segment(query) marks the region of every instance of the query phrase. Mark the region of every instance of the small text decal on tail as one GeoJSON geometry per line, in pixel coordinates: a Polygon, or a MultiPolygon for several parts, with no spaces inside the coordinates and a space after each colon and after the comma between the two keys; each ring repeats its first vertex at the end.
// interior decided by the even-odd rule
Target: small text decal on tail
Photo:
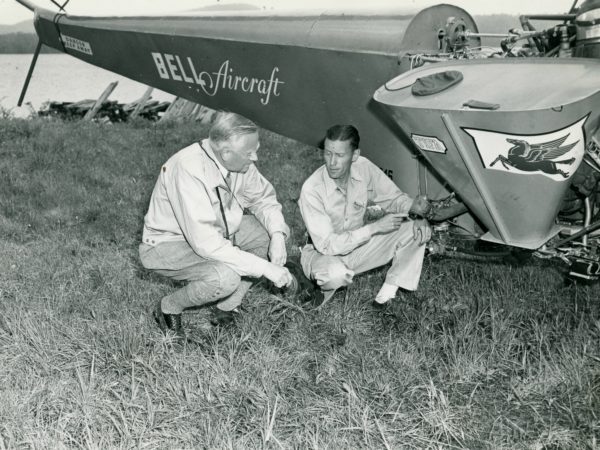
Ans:
{"type": "Polygon", "coordinates": [[[93,56],[93,54],[90,43],[61,33],[61,38],[63,43],[65,47],[73,50],[93,56]]]}

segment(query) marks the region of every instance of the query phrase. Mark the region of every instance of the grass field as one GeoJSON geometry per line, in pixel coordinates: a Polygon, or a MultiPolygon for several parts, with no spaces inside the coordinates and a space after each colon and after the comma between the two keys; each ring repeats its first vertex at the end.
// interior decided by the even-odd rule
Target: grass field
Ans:
{"type": "MultiPolygon", "coordinates": [[[[136,123],[125,125],[3,119],[0,128],[0,448],[444,448],[597,449],[600,444],[600,285],[564,285],[562,267],[557,263],[532,261],[521,267],[457,259],[427,258],[418,295],[398,302],[385,314],[373,311],[369,304],[383,278],[384,269],[361,276],[347,293],[341,292],[320,311],[280,301],[261,282],[249,292],[236,327],[208,330],[203,312],[184,315],[188,334],[205,336],[205,345],[178,348],[162,335],[148,313],[155,301],[176,287],[142,269],[136,256],[144,215],[160,165],[175,151],[205,135],[201,125],[136,123]]],[[[288,252],[294,253],[303,231],[295,202],[302,181],[320,163],[318,150],[263,132],[259,166],[275,186],[293,232],[288,252]]]]}

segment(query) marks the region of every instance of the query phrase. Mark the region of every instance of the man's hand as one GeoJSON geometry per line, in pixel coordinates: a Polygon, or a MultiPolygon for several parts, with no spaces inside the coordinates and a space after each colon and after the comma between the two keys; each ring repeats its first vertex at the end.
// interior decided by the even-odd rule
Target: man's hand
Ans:
{"type": "Polygon", "coordinates": [[[427,220],[423,219],[418,219],[413,222],[413,234],[414,240],[418,241],[419,245],[422,245],[428,242],[431,238],[432,233],[431,228],[427,220]]]}
{"type": "Polygon", "coordinates": [[[285,264],[287,258],[287,254],[285,242],[285,236],[282,232],[277,232],[272,235],[270,242],[268,253],[269,258],[272,263],[281,266],[285,264]]]}
{"type": "Polygon", "coordinates": [[[287,268],[276,265],[272,263],[268,263],[264,273],[264,276],[268,279],[278,288],[286,287],[291,285],[293,278],[291,274],[287,268]]]}
{"type": "Polygon", "coordinates": [[[402,224],[405,220],[407,215],[403,213],[393,213],[385,215],[385,216],[369,225],[371,228],[373,234],[385,234],[399,229],[402,224]]]}
{"type": "Polygon", "coordinates": [[[418,195],[414,200],[409,211],[409,214],[412,214],[425,219],[432,209],[432,205],[431,204],[424,195],[418,195]]]}

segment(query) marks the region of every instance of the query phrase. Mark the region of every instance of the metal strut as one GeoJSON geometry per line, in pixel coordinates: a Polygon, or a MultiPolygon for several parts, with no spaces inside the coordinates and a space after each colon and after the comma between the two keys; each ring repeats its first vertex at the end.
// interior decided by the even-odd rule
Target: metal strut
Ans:
{"type": "Polygon", "coordinates": [[[16,0],[17,2],[28,9],[33,12],[35,11],[35,4],[33,3],[29,0],[16,0]]]}
{"type": "Polygon", "coordinates": [[[600,221],[596,221],[598,222],[593,223],[588,226],[583,228],[578,232],[550,246],[549,249],[555,249],[567,243],[577,239],[590,233],[600,228],[600,221]]]}
{"type": "MultiPolygon", "coordinates": [[[[23,101],[37,61],[40,52],[41,50],[42,42],[39,38],[38,41],[23,87],[18,101],[17,106],[22,106],[23,101]]],[[[34,13],[36,9],[36,5],[29,0],[15,0],[20,4],[28,9],[34,13]]],[[[68,4],[70,0],[66,0],[61,6],[56,0],[49,0],[58,7],[61,12],[66,12],[64,8],[68,4]]],[[[54,20],[55,24],[60,15],[57,13],[54,20]]],[[[67,53],[61,38],[60,41],[63,46],[63,50],[67,53]]],[[[60,37],[60,30],[59,35],[60,37]]]]}
{"type": "Polygon", "coordinates": [[[42,43],[40,39],[38,39],[38,42],[27,74],[24,85],[21,92],[17,105],[18,107],[22,106],[23,101],[35,66],[41,49],[42,43]]]}

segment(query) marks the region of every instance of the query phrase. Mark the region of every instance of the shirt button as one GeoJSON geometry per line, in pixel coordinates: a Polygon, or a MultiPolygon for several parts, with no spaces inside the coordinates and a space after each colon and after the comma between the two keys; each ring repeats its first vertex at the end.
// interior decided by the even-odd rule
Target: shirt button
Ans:
{"type": "Polygon", "coordinates": [[[147,237],[146,242],[147,243],[150,241],[147,237]]]}
{"type": "Polygon", "coordinates": [[[150,242],[153,244],[155,244],[155,241],[153,240],[150,242]]]}

